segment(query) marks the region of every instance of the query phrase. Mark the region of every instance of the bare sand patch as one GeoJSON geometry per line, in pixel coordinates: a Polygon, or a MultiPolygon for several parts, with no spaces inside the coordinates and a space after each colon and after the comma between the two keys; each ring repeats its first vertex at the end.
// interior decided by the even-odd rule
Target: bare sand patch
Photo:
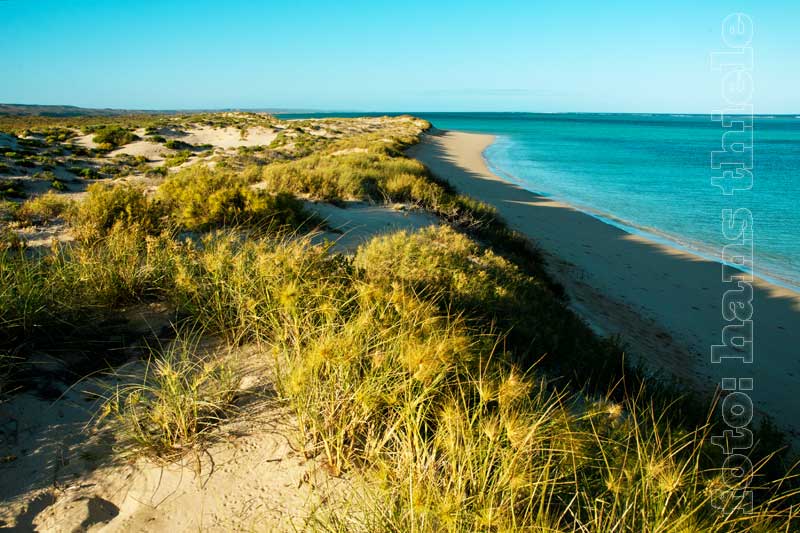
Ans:
{"type": "Polygon", "coordinates": [[[277,132],[271,129],[260,127],[256,127],[248,128],[243,137],[241,130],[231,127],[219,128],[215,128],[203,126],[198,128],[187,129],[185,135],[178,138],[185,142],[196,145],[208,144],[225,149],[236,148],[240,146],[256,146],[269,145],[277,136],[277,132]]]}
{"type": "MultiPolygon", "coordinates": [[[[242,409],[247,412],[219,429],[219,439],[206,450],[189,453],[176,462],[163,464],[147,459],[125,462],[111,454],[110,444],[97,437],[90,420],[99,407],[94,399],[99,387],[86,382],[65,390],[58,384],[51,391],[18,395],[0,407],[0,458],[0,475],[4,481],[0,486],[0,526],[22,531],[220,531],[297,531],[305,529],[305,521],[316,508],[346,488],[347,480],[330,476],[319,460],[306,458],[297,439],[297,422],[288,407],[277,398],[263,362],[270,360],[255,345],[238,349],[236,359],[256,361],[239,386],[249,399],[242,409]]],[[[40,365],[52,365],[52,374],[60,371],[58,360],[43,357],[40,365]]]]}
{"type": "Polygon", "coordinates": [[[92,134],[80,135],[75,137],[70,141],[74,144],[88,149],[93,149],[98,147],[98,144],[93,141],[95,134],[91,133],[92,134]]]}
{"type": "Polygon", "coordinates": [[[113,158],[119,155],[142,156],[146,158],[151,165],[156,166],[160,164],[165,160],[164,153],[173,152],[161,144],[146,140],[140,140],[125,145],[108,153],[107,158],[113,158]]]}

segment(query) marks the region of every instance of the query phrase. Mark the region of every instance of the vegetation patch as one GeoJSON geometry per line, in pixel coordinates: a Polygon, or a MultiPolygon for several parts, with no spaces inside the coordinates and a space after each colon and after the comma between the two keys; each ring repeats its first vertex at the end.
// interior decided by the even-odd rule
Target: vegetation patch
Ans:
{"type": "Polygon", "coordinates": [[[179,337],[165,348],[151,351],[143,370],[135,375],[118,375],[117,379],[127,383],[109,389],[99,421],[106,421],[114,436],[119,453],[135,455],[144,454],[168,459],[179,456],[209,439],[221,421],[235,410],[234,400],[239,392],[235,361],[215,354],[198,356],[199,338],[188,334],[179,337]]]}
{"type": "MultiPolygon", "coordinates": [[[[596,337],[568,308],[526,241],[509,230],[491,207],[459,194],[401,153],[428,126],[424,121],[402,118],[368,124],[373,132],[336,139],[312,134],[316,122],[300,121],[287,128],[283,145],[230,156],[213,169],[197,164],[169,175],[152,195],[133,185],[90,184],[84,199],[74,207],[51,193],[11,208],[3,218],[39,223],[66,217],[77,240],[45,250],[18,251],[13,230],[0,235],[0,390],[6,390],[15,371],[6,353],[24,362],[47,338],[52,344],[107,318],[119,317],[123,308],[138,302],[158,302],[180,319],[232,347],[252,342],[265,348],[261,356],[275,363],[277,388],[299,419],[304,454],[322,460],[333,474],[349,472],[367,482],[316,517],[320,529],[339,531],[791,531],[798,528],[794,483],[764,458],[778,448],[765,431],[756,435],[755,475],[735,480],[708,437],[714,425],[672,392],[661,398],[659,384],[626,366],[618,343],[596,337]],[[364,244],[352,257],[335,254],[303,233],[315,225],[296,195],[335,202],[345,199],[410,203],[441,215],[444,226],[380,236],[364,244]],[[755,510],[749,514],[721,513],[715,505],[746,484],[756,491],[755,510]],[[286,160],[264,164],[276,151],[286,160]],[[257,155],[265,160],[245,167],[257,155]]],[[[226,418],[238,415],[236,400],[242,362],[203,349],[191,334],[150,353],[118,373],[119,385],[109,388],[101,419],[114,433],[120,451],[169,459],[206,445],[226,418]]],[[[93,130],[147,128],[149,133],[199,124],[246,129],[272,120],[256,114],[186,116],[108,118],[71,124],[93,130]]],[[[324,123],[326,132],[349,131],[351,122],[324,123]]],[[[134,158],[112,161],[116,168],[142,164],[134,158]]],[[[147,172],[167,175],[167,166],[147,172]]]]}
{"type": "Polygon", "coordinates": [[[95,241],[104,237],[109,231],[118,226],[127,227],[139,227],[147,234],[158,234],[161,230],[161,222],[164,212],[158,202],[147,197],[141,188],[129,185],[113,185],[102,183],[94,183],[87,188],[87,195],[73,212],[70,218],[74,233],[77,238],[84,241],[95,241]]]}
{"type": "Polygon", "coordinates": [[[287,192],[274,194],[251,187],[253,178],[246,175],[210,169],[204,166],[194,166],[175,174],[159,187],[158,197],[171,212],[176,223],[181,227],[192,230],[207,229],[214,226],[244,225],[264,229],[297,228],[316,225],[316,219],[303,209],[302,204],[287,192]]]}
{"type": "Polygon", "coordinates": [[[133,132],[126,128],[118,126],[110,126],[102,126],[95,128],[88,128],[84,131],[88,133],[94,133],[93,141],[98,144],[100,149],[108,151],[125,145],[139,139],[133,132]]]}
{"type": "Polygon", "coordinates": [[[74,202],[52,192],[38,196],[23,203],[15,213],[15,217],[25,225],[38,225],[51,223],[60,218],[64,217],[74,206],[74,202]]]}

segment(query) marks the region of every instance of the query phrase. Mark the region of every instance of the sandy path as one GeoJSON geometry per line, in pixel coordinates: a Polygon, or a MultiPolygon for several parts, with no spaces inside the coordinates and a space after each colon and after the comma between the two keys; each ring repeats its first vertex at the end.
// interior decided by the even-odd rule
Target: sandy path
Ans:
{"type": "Polygon", "coordinates": [[[511,226],[532,238],[546,254],[553,274],[565,285],[578,312],[605,334],[621,333],[629,344],[629,354],[641,357],[650,368],[665,370],[694,386],[712,393],[723,377],[754,378],[752,397],[758,410],[774,415],[779,424],[797,436],[800,381],[800,295],[758,279],[754,283],[754,362],[748,365],[734,359],[725,359],[719,364],[711,364],[710,347],[720,343],[724,321],[721,314],[722,295],[729,286],[721,281],[721,265],[635,236],[563,204],[527,191],[492,174],[482,158],[482,152],[493,140],[492,136],[450,131],[425,135],[423,142],[409,150],[409,155],[422,161],[438,176],[448,180],[461,191],[494,205],[511,226]]]}

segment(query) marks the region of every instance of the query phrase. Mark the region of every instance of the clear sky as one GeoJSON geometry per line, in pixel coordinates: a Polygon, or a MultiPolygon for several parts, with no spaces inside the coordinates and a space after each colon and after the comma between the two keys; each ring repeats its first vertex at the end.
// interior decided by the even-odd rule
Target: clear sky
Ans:
{"type": "Polygon", "coordinates": [[[800,1],[672,0],[667,1],[459,0],[350,1],[346,0],[217,1],[135,0],[0,0],[0,102],[150,109],[231,108],[291,108],[372,111],[452,111],[456,110],[646,112],[711,112],[721,106],[720,73],[710,70],[709,53],[722,47],[720,28],[724,16],[737,10],[750,14],[755,25],[754,108],[761,113],[800,113],[800,1]]]}

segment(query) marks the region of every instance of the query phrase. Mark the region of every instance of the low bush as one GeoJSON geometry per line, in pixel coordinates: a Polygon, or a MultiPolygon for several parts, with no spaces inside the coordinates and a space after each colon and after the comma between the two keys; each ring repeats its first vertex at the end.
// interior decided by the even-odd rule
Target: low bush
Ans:
{"type": "Polygon", "coordinates": [[[117,126],[106,126],[93,131],[94,134],[93,141],[98,144],[101,149],[105,150],[109,150],[123,146],[136,140],[138,140],[138,136],[128,129],[117,126]]]}
{"type": "Polygon", "coordinates": [[[20,206],[15,215],[17,219],[27,225],[50,223],[63,216],[74,208],[74,202],[52,192],[47,193],[26,201],[20,206]]]}
{"type": "Polygon", "coordinates": [[[182,150],[177,152],[166,157],[164,164],[165,167],[174,167],[179,166],[187,162],[194,155],[191,151],[187,150],[182,150]]]}
{"type": "Polygon", "coordinates": [[[165,142],[165,147],[169,149],[180,150],[185,150],[192,147],[191,145],[183,141],[175,139],[171,139],[165,142]]]}
{"type": "Polygon", "coordinates": [[[125,226],[119,223],[105,232],[102,239],[85,242],[79,245],[57,244],[45,255],[29,255],[11,251],[0,253],[0,349],[9,348],[23,353],[21,343],[30,344],[47,339],[59,338],[81,326],[93,325],[110,310],[132,302],[164,295],[174,285],[172,275],[175,270],[175,260],[182,255],[181,246],[167,235],[149,236],[139,225],[125,226]]]}

